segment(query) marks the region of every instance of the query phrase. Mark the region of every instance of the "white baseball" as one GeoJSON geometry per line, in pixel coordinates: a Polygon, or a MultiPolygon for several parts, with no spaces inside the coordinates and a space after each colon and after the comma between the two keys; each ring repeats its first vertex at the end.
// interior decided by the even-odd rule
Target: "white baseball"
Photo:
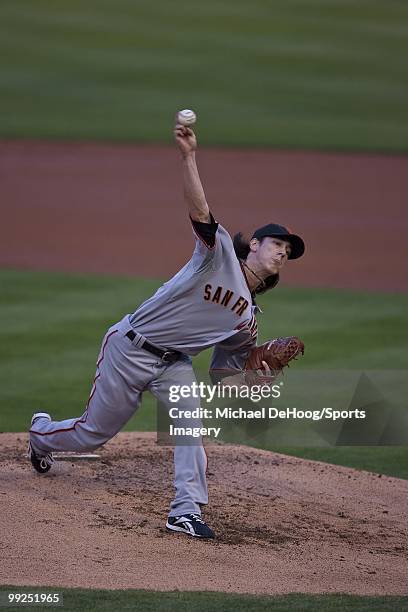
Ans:
{"type": "Polygon", "coordinates": [[[189,109],[186,109],[179,111],[177,115],[177,122],[182,125],[185,126],[191,126],[195,124],[197,119],[196,115],[194,111],[189,109]]]}

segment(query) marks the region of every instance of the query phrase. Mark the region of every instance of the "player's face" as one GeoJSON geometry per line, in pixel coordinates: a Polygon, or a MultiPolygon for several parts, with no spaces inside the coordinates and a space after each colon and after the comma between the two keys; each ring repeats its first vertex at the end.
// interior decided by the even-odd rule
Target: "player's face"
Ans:
{"type": "Polygon", "coordinates": [[[256,253],[259,267],[269,274],[275,274],[280,271],[287,261],[291,251],[291,246],[289,242],[275,237],[265,237],[259,244],[258,249],[256,253]]]}

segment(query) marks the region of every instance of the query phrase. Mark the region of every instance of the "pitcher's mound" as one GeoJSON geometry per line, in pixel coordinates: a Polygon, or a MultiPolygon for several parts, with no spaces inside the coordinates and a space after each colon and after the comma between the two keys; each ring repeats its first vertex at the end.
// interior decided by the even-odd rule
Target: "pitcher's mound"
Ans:
{"type": "Polygon", "coordinates": [[[1,526],[2,584],[105,588],[132,588],[166,590],[208,590],[246,593],[341,592],[360,594],[406,594],[408,569],[407,481],[233,445],[211,445],[207,447],[209,462],[208,475],[210,502],[203,516],[218,535],[216,541],[202,541],[166,531],[164,526],[172,493],[172,449],[155,444],[155,434],[122,433],[98,452],[101,460],[61,461],[46,475],[37,475],[24,457],[27,441],[26,434],[0,434],[1,526]]]}

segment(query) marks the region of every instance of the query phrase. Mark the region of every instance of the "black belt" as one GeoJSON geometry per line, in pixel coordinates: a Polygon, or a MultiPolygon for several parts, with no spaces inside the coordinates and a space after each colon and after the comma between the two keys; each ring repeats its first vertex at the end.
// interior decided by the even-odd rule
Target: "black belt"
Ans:
{"type": "MultiPolygon", "coordinates": [[[[143,343],[140,347],[158,357],[165,362],[172,363],[176,361],[181,357],[182,353],[178,351],[167,350],[163,350],[153,345],[145,339],[143,343]]],[[[132,342],[135,338],[136,334],[132,329],[126,335],[132,342]]]]}

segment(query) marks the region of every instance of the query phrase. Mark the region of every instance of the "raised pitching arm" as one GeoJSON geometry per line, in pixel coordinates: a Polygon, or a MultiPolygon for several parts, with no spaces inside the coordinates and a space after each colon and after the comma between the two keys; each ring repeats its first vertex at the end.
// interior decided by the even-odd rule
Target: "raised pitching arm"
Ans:
{"type": "Polygon", "coordinates": [[[197,142],[196,137],[192,129],[176,123],[174,132],[176,143],[181,153],[182,159],[184,196],[186,201],[189,213],[193,221],[204,223],[211,223],[210,213],[196,163],[195,154],[197,147],[197,142]]]}

